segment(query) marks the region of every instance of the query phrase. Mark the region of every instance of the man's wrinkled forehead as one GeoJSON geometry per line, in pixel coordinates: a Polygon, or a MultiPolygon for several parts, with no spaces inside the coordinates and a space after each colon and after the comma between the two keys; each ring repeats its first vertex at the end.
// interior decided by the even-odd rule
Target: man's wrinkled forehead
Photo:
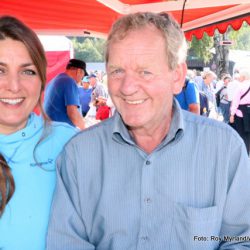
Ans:
{"type": "Polygon", "coordinates": [[[112,46],[112,50],[110,52],[110,56],[114,56],[118,55],[117,51],[123,51],[126,56],[137,56],[150,57],[155,56],[155,54],[159,52],[159,49],[157,48],[150,48],[132,47],[128,48],[124,51],[124,47],[121,46],[120,47],[119,44],[112,46]]]}
{"type": "Polygon", "coordinates": [[[121,64],[124,62],[124,58],[126,58],[126,61],[130,63],[131,64],[137,63],[138,64],[148,64],[148,63],[152,64],[156,61],[156,56],[165,56],[165,51],[162,51],[161,55],[159,55],[159,51],[160,50],[151,48],[151,49],[130,48],[129,48],[123,53],[116,53],[116,51],[123,51],[121,50],[125,48],[119,48],[119,44],[114,47],[113,46],[111,52],[110,50],[109,60],[109,64],[121,64]]]}

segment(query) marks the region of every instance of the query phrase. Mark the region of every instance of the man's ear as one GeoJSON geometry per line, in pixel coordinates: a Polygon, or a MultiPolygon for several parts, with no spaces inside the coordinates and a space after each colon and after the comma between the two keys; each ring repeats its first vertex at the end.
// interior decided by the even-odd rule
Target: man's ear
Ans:
{"type": "Polygon", "coordinates": [[[185,62],[177,65],[176,69],[174,70],[173,83],[173,94],[175,95],[180,93],[181,92],[184,85],[187,72],[187,66],[185,62]]]}

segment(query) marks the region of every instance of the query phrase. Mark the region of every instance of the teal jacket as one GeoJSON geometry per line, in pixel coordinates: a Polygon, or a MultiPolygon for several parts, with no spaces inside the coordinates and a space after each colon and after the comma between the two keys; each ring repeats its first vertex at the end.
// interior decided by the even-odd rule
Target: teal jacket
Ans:
{"type": "Polygon", "coordinates": [[[44,123],[41,117],[32,114],[25,128],[9,135],[0,134],[0,150],[10,167],[14,178],[16,188],[13,197],[7,205],[3,214],[0,220],[0,249],[9,250],[44,250],[49,215],[51,202],[56,180],[55,167],[55,162],[57,157],[64,145],[78,130],[64,123],[58,123],[52,122],[46,131],[48,134],[37,147],[35,152],[33,151],[41,137],[44,130],[44,123]]]}

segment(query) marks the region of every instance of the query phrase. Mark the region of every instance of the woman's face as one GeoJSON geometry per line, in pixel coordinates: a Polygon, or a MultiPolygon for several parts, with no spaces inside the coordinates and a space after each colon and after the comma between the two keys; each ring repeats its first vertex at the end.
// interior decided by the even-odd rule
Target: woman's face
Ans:
{"type": "Polygon", "coordinates": [[[9,38],[0,41],[0,134],[10,134],[25,127],[27,121],[30,114],[38,103],[41,91],[41,81],[36,68],[26,48],[22,42],[13,40],[9,38]]]}

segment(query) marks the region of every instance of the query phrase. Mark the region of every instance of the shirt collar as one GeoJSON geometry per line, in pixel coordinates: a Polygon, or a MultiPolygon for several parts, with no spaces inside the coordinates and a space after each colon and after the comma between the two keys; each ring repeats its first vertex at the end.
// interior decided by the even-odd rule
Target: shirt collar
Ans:
{"type": "MultiPolygon", "coordinates": [[[[173,104],[173,116],[171,121],[170,128],[168,133],[162,142],[157,148],[158,149],[174,141],[179,139],[183,133],[184,129],[184,123],[182,111],[176,99],[174,99],[173,104]]],[[[118,112],[117,111],[114,115],[113,139],[120,143],[126,143],[131,145],[135,145],[135,143],[133,139],[129,133],[127,128],[118,112]]]]}
{"type": "Polygon", "coordinates": [[[26,125],[23,129],[19,130],[12,134],[8,135],[0,134],[0,145],[3,144],[3,145],[17,143],[15,142],[20,142],[29,138],[33,136],[43,127],[43,121],[42,117],[38,116],[33,113],[31,113],[28,120],[26,125]]]}

